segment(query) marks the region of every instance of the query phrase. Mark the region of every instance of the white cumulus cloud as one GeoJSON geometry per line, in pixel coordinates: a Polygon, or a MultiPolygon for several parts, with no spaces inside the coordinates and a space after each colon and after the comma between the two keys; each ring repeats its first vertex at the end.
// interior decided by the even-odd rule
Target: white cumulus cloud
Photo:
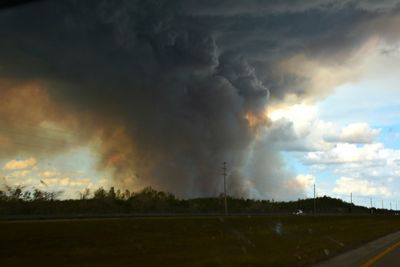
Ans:
{"type": "Polygon", "coordinates": [[[388,197],[392,195],[392,193],[389,188],[383,185],[378,185],[374,183],[364,179],[359,179],[348,177],[342,177],[336,180],[336,185],[332,192],[342,194],[348,194],[352,193],[364,196],[383,196],[388,197]]]}
{"type": "Polygon", "coordinates": [[[298,104],[269,112],[268,116],[271,120],[271,124],[266,131],[268,138],[273,140],[278,148],[285,151],[326,151],[334,148],[335,144],[373,144],[380,134],[382,130],[370,127],[367,123],[362,122],[349,124],[342,128],[332,122],[321,120],[318,115],[317,107],[304,104],[298,104]]]}
{"type": "Polygon", "coordinates": [[[360,147],[354,144],[342,143],[338,143],[333,149],[326,151],[319,151],[309,152],[304,156],[303,163],[308,165],[327,164],[341,164],[363,162],[374,162],[377,164],[385,164],[389,160],[393,160],[400,157],[400,151],[390,149],[386,149],[382,143],[367,144],[360,147]]]}
{"type": "Polygon", "coordinates": [[[366,144],[374,142],[379,135],[381,131],[380,129],[374,129],[370,127],[367,123],[353,123],[341,129],[340,133],[329,133],[325,135],[325,140],[329,142],[338,142],[347,143],[362,144],[366,144]]]}

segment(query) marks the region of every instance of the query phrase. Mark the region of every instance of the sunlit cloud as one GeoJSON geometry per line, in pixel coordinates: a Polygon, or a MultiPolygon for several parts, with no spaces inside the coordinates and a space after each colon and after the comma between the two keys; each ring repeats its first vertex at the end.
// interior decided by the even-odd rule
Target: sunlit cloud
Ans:
{"type": "Polygon", "coordinates": [[[45,170],[47,171],[44,171],[40,174],[44,177],[47,178],[56,177],[54,176],[59,176],[60,174],[59,172],[52,170],[45,170]]]}
{"type": "Polygon", "coordinates": [[[36,166],[37,164],[37,160],[34,158],[29,158],[31,159],[21,160],[12,160],[8,162],[4,165],[3,170],[10,171],[17,170],[30,169],[36,166]]]}
{"type": "Polygon", "coordinates": [[[316,180],[315,176],[308,174],[299,174],[293,179],[288,182],[288,186],[291,187],[298,188],[302,188],[305,190],[306,190],[312,187],[316,180]]]}
{"type": "Polygon", "coordinates": [[[82,178],[82,179],[67,177],[64,177],[60,178],[45,178],[41,180],[48,186],[52,186],[69,187],[85,187],[89,185],[91,181],[89,178],[82,178]]]}
{"type": "Polygon", "coordinates": [[[30,170],[18,170],[20,171],[15,171],[10,174],[10,176],[15,177],[25,177],[30,174],[31,174],[32,171],[30,170]]]}
{"type": "Polygon", "coordinates": [[[352,193],[357,194],[363,196],[383,196],[388,197],[392,195],[391,190],[386,186],[378,185],[367,180],[362,179],[358,179],[347,177],[341,177],[336,181],[336,185],[332,192],[342,194],[348,194],[352,193]]]}

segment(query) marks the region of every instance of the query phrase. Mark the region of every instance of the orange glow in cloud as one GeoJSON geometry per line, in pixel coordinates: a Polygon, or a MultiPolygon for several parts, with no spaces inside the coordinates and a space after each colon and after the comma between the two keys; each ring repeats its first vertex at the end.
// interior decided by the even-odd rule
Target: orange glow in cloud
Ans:
{"type": "Polygon", "coordinates": [[[21,123],[37,124],[48,119],[52,119],[60,113],[56,111],[58,107],[51,102],[46,92],[41,87],[40,83],[36,81],[32,81],[23,83],[16,82],[12,82],[1,80],[0,83],[0,114],[3,125],[5,123],[15,125],[21,123]]]}
{"type": "MultiPolygon", "coordinates": [[[[76,111],[72,108],[57,102],[49,96],[46,84],[39,81],[16,81],[0,80],[0,158],[11,160],[4,169],[10,170],[15,169],[23,169],[25,165],[34,166],[33,158],[24,162],[15,160],[16,157],[22,155],[27,158],[34,157],[46,159],[54,156],[54,153],[62,153],[73,148],[88,147],[97,156],[99,170],[107,169],[114,172],[114,183],[117,187],[126,185],[123,179],[132,175],[134,167],[139,164],[133,152],[133,145],[132,138],[122,125],[120,121],[116,122],[115,118],[107,118],[99,114],[80,111],[76,111]]],[[[55,179],[48,171],[44,177],[55,179]]]]}
{"type": "Polygon", "coordinates": [[[126,160],[127,160],[125,155],[120,153],[115,153],[111,155],[107,158],[107,163],[105,164],[109,167],[111,167],[123,164],[126,160]]]}
{"type": "Polygon", "coordinates": [[[38,81],[23,81],[25,82],[0,80],[0,157],[12,157],[17,154],[44,155],[58,151],[62,151],[81,144],[87,143],[92,137],[94,127],[101,124],[96,120],[94,115],[88,114],[82,112],[78,113],[56,102],[48,95],[48,91],[43,83],[38,81]]]}
{"type": "Polygon", "coordinates": [[[249,126],[253,128],[253,127],[257,127],[260,126],[265,125],[268,123],[268,119],[266,115],[267,114],[262,113],[258,114],[255,114],[251,112],[248,112],[245,117],[247,121],[249,126]]]}
{"type": "Polygon", "coordinates": [[[111,168],[120,171],[124,169],[128,169],[134,165],[134,161],[133,144],[131,139],[128,135],[123,127],[117,127],[113,129],[104,129],[100,134],[100,152],[103,156],[103,165],[107,168],[111,168]]]}

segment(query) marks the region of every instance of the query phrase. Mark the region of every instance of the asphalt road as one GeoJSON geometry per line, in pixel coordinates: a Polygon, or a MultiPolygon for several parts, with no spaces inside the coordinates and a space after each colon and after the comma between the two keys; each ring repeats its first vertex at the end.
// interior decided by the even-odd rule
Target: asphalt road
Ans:
{"type": "MultiPolygon", "coordinates": [[[[368,266],[375,267],[385,267],[400,266],[400,243],[398,243],[393,246],[393,250],[387,251],[387,254],[383,252],[380,256],[382,257],[375,257],[376,261],[375,261],[368,266]]],[[[367,267],[368,265],[364,266],[362,267],[367,267]]]]}
{"type": "Polygon", "coordinates": [[[400,267],[400,232],[394,233],[371,242],[359,248],[340,255],[327,261],[322,262],[313,267],[335,267],[339,266],[344,267],[400,267]]]}

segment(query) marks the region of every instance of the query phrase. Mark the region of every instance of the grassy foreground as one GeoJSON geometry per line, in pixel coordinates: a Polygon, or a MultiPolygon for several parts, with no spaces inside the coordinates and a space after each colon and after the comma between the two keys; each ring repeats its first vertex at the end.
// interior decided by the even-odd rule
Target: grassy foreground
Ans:
{"type": "Polygon", "coordinates": [[[78,220],[0,222],[0,266],[309,266],[313,263],[391,232],[400,230],[400,218],[395,216],[364,216],[278,217],[244,217],[235,217],[136,218],[130,219],[78,220]]]}

